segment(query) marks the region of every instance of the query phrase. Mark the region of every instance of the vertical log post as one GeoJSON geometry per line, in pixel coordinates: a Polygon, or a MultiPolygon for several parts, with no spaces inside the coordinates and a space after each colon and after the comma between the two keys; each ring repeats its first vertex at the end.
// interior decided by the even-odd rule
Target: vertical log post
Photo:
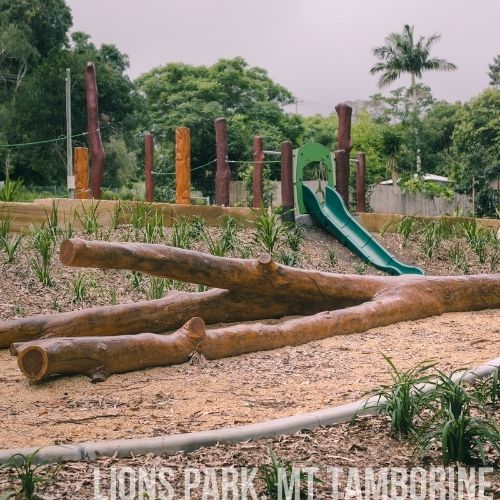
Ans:
{"type": "Polygon", "coordinates": [[[89,192],[88,159],[88,149],[84,147],[75,147],[73,156],[74,160],[75,188],[75,199],[89,199],[89,192]]]}
{"type": "Polygon", "coordinates": [[[349,161],[348,156],[345,150],[338,150],[334,152],[335,156],[336,170],[336,189],[342,198],[345,204],[347,209],[349,208],[349,191],[348,187],[349,173],[349,161]]]}
{"type": "Polygon", "coordinates": [[[366,165],[366,156],[364,152],[359,152],[356,157],[358,162],[357,164],[356,177],[356,192],[357,208],[357,212],[366,212],[366,192],[365,187],[366,165]]]}
{"type": "Polygon", "coordinates": [[[263,151],[263,138],[257,135],[254,139],[254,146],[253,159],[254,163],[253,170],[253,208],[260,208],[260,202],[263,201],[263,162],[265,157],[263,151]]]}
{"type": "Polygon", "coordinates": [[[105,155],[100,133],[98,117],[98,94],[96,81],[95,68],[92,62],[88,62],[86,68],[85,78],[89,135],[91,154],[91,196],[95,199],[100,199],[104,171],[105,155]]]}
{"type": "MultiPolygon", "coordinates": [[[[342,167],[345,171],[340,172],[340,180],[337,176],[336,183],[337,192],[342,193],[347,193],[347,200],[348,200],[349,186],[349,156],[353,146],[350,137],[352,108],[344,103],[339,103],[335,108],[337,113],[339,122],[338,129],[338,150],[342,150],[346,152],[347,161],[342,163],[342,167]]],[[[339,171],[338,165],[335,172],[339,171]]],[[[346,203],[346,207],[348,207],[348,201],[346,203]]],[[[345,199],[343,194],[342,195],[345,201],[345,199]]]]}
{"type": "Polygon", "coordinates": [[[175,134],[176,146],[176,204],[190,205],[190,129],[186,127],[178,127],[175,134]]]}
{"type": "Polygon", "coordinates": [[[293,158],[292,143],[289,141],[283,141],[281,144],[281,191],[283,207],[283,221],[295,223],[294,202],[293,173],[293,158]]]}
{"type": "Polygon", "coordinates": [[[146,202],[150,203],[154,201],[154,143],[152,134],[146,134],[144,139],[145,153],[145,196],[146,202]]]}
{"type": "Polygon", "coordinates": [[[231,174],[227,160],[228,156],[227,126],[227,122],[226,118],[218,118],[215,120],[216,138],[217,170],[216,171],[216,205],[223,206],[229,206],[229,192],[230,178],[231,174]]]}

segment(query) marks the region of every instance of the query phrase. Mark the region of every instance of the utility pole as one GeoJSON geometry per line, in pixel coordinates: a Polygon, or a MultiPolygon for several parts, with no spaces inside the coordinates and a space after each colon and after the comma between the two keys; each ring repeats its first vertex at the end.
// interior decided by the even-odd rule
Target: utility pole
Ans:
{"type": "Polygon", "coordinates": [[[73,154],[71,136],[72,136],[71,119],[71,73],[69,67],[66,70],[66,110],[67,132],[67,187],[70,199],[74,199],[75,185],[75,179],[73,167],[73,154]]]}

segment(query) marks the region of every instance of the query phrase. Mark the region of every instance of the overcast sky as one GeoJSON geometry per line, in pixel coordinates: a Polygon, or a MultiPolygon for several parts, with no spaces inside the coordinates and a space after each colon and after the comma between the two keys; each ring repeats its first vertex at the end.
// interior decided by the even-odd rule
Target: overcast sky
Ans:
{"type": "MultiPolygon", "coordinates": [[[[251,65],[265,68],[273,80],[289,89],[299,100],[299,112],[305,115],[317,112],[328,114],[338,102],[367,98],[379,91],[376,76],[369,75],[369,70],[377,61],[372,54],[373,47],[385,44],[384,38],[391,32],[401,32],[404,24],[414,25],[415,36],[427,36],[439,32],[443,37],[434,47],[430,56],[444,58],[459,66],[456,72],[426,72],[422,81],[431,87],[434,97],[450,101],[467,101],[488,86],[488,66],[500,52],[500,0],[276,0],[66,0],[73,13],[73,30],[89,33],[94,44],[114,44],[131,58],[129,74],[132,79],[154,67],[171,62],[182,62],[195,65],[211,65],[219,59],[241,56],[251,65]]],[[[406,76],[381,91],[387,96],[391,89],[410,84],[410,77],[406,76]]]]}

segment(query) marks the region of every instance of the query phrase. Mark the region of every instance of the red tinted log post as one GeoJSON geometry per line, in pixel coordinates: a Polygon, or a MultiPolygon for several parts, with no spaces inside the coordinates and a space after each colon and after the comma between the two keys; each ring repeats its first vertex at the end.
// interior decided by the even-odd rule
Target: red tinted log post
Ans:
{"type": "Polygon", "coordinates": [[[88,121],[89,137],[91,153],[91,175],[90,190],[92,198],[100,200],[103,177],[104,173],[105,155],[100,133],[98,117],[98,95],[94,63],[88,62],[86,68],[85,77],[88,121]]]}
{"type": "Polygon", "coordinates": [[[283,208],[283,221],[295,223],[294,202],[293,175],[293,158],[292,143],[289,141],[283,141],[281,144],[281,189],[283,208]]]}
{"type": "Polygon", "coordinates": [[[190,129],[186,127],[180,127],[176,129],[175,137],[176,139],[176,204],[190,205],[190,129]]]}
{"type": "Polygon", "coordinates": [[[347,153],[343,150],[338,150],[334,152],[335,156],[336,172],[336,189],[342,198],[347,208],[349,208],[349,191],[348,187],[349,173],[349,162],[347,153]]]}
{"type": "Polygon", "coordinates": [[[84,147],[76,147],[73,154],[74,162],[75,186],[75,199],[89,199],[88,165],[88,149],[84,147]]]}
{"type": "MultiPolygon", "coordinates": [[[[349,156],[353,146],[351,140],[350,134],[351,130],[351,122],[352,108],[344,103],[340,103],[335,107],[338,117],[339,124],[338,127],[338,150],[342,150],[346,152],[347,161],[342,164],[342,169],[345,169],[345,172],[341,172],[340,181],[338,176],[336,180],[337,191],[340,193],[347,193],[347,199],[348,201],[349,183],[349,156]]],[[[336,171],[339,171],[338,167],[336,167],[336,171]]],[[[346,202],[346,206],[348,207],[348,202],[346,202]]]]}
{"type": "Polygon", "coordinates": [[[154,201],[154,153],[153,134],[146,134],[144,139],[145,153],[145,195],[146,201],[150,203],[154,201]]]}
{"type": "Polygon", "coordinates": [[[215,120],[216,138],[217,170],[216,171],[216,205],[229,207],[229,189],[231,173],[229,167],[228,160],[227,122],[225,118],[218,118],[215,120]]]}
{"type": "Polygon", "coordinates": [[[260,202],[263,201],[263,163],[265,157],[263,151],[263,141],[262,137],[256,136],[254,139],[254,146],[253,159],[254,163],[253,172],[253,208],[260,208],[260,202]]]}
{"type": "Polygon", "coordinates": [[[366,165],[366,156],[364,152],[359,152],[356,157],[357,159],[356,182],[356,188],[357,212],[366,212],[366,194],[365,187],[366,165]]]}

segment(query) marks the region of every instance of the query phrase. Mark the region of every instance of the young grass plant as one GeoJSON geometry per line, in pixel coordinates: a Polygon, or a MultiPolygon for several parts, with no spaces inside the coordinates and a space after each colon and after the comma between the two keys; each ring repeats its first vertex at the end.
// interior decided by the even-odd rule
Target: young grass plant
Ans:
{"type": "Polygon", "coordinates": [[[304,231],[302,227],[294,223],[287,223],[286,226],[288,230],[286,233],[286,240],[289,247],[293,252],[298,252],[302,243],[304,239],[304,231]]]}
{"type": "Polygon", "coordinates": [[[7,261],[10,263],[13,261],[15,252],[22,240],[22,235],[17,236],[13,236],[12,238],[8,239],[5,237],[0,236],[0,248],[3,248],[6,252],[8,257],[7,261]]]}
{"type": "Polygon", "coordinates": [[[11,202],[15,201],[15,200],[18,195],[22,185],[24,181],[19,179],[14,181],[10,179],[8,172],[7,171],[5,182],[4,180],[4,185],[0,190],[0,201],[7,202],[11,202]]]}
{"type": "MultiPolygon", "coordinates": [[[[266,464],[258,467],[258,478],[264,482],[266,494],[273,500],[299,498],[305,498],[308,493],[308,475],[300,469],[293,467],[293,463],[290,461],[283,462],[281,458],[278,458],[274,451],[266,440],[271,460],[271,464],[266,464]]],[[[314,476],[312,476],[312,482],[321,483],[322,481],[314,476]]]]}
{"type": "Polygon", "coordinates": [[[281,222],[282,206],[273,209],[270,207],[266,210],[261,199],[260,206],[260,210],[251,209],[256,219],[253,223],[255,229],[254,240],[257,245],[266,252],[273,255],[282,243],[282,240],[286,233],[287,229],[286,225],[281,222]]]}
{"type": "Polygon", "coordinates": [[[399,435],[405,435],[415,431],[415,419],[424,408],[428,407],[428,400],[422,390],[421,385],[427,383],[431,378],[431,374],[428,373],[430,369],[434,367],[437,363],[427,360],[422,361],[414,367],[403,372],[399,372],[393,362],[389,357],[382,353],[383,358],[388,363],[392,380],[392,385],[382,385],[364,393],[362,397],[370,396],[372,400],[365,405],[366,408],[375,408],[382,414],[391,418],[391,431],[399,435]],[[374,403],[373,398],[378,398],[374,403]]]}
{"type": "Polygon", "coordinates": [[[9,232],[12,220],[10,208],[7,211],[6,215],[4,217],[4,206],[0,215],[0,216],[2,220],[0,220],[0,237],[5,238],[6,238],[9,232]]]}
{"type": "Polygon", "coordinates": [[[74,217],[78,219],[82,225],[84,230],[89,234],[93,234],[94,238],[98,239],[100,226],[97,215],[97,210],[101,201],[99,199],[96,204],[93,200],[87,212],[84,205],[82,201],[81,207],[75,210],[74,217]]]}
{"type": "Polygon", "coordinates": [[[56,238],[53,232],[42,224],[42,226],[37,233],[32,226],[31,231],[33,236],[32,240],[33,246],[38,252],[34,258],[30,259],[30,266],[44,286],[49,286],[52,281],[50,265],[52,257],[55,251],[56,238]]]}
{"type": "Polygon", "coordinates": [[[149,300],[153,300],[160,299],[164,296],[168,289],[168,280],[160,277],[150,276],[149,278],[149,282],[147,290],[149,300]]]}
{"type": "Polygon", "coordinates": [[[418,221],[415,215],[411,216],[404,216],[398,224],[397,223],[396,230],[397,234],[400,234],[403,238],[403,247],[406,247],[407,243],[411,236],[415,231],[418,227],[418,221]]]}
{"type": "Polygon", "coordinates": [[[467,256],[465,251],[460,242],[457,242],[451,247],[450,252],[450,260],[453,266],[459,270],[464,274],[468,274],[469,270],[469,266],[467,262],[467,256]]]}
{"type": "MultiPolygon", "coordinates": [[[[30,455],[26,456],[19,453],[12,456],[7,463],[0,465],[0,468],[6,468],[11,469],[15,472],[10,478],[11,481],[20,481],[20,490],[13,493],[24,500],[36,500],[41,498],[37,494],[41,486],[56,481],[55,477],[60,467],[56,467],[49,471],[47,477],[42,476],[39,474],[42,464],[34,466],[33,461],[39,450],[39,449],[30,455]]],[[[10,495],[1,498],[9,498],[13,496],[10,491],[5,494],[10,495]]]]}
{"type": "Polygon", "coordinates": [[[328,256],[328,260],[331,267],[334,268],[336,265],[338,261],[337,251],[334,249],[329,249],[327,250],[328,256]]]}
{"type": "Polygon", "coordinates": [[[82,301],[85,295],[88,285],[86,277],[83,273],[78,272],[74,281],[73,280],[74,301],[78,302],[82,301]]]}
{"type": "Polygon", "coordinates": [[[180,218],[176,219],[175,218],[172,226],[171,241],[171,246],[179,248],[188,249],[190,248],[193,240],[191,229],[189,221],[185,216],[180,218]]]}
{"type": "Polygon", "coordinates": [[[494,421],[486,413],[483,406],[483,397],[478,397],[478,393],[467,389],[467,385],[465,381],[466,371],[455,371],[448,375],[436,369],[438,375],[434,382],[435,387],[426,393],[429,400],[437,401],[439,406],[424,427],[416,433],[415,438],[417,453],[421,456],[425,454],[435,445],[441,445],[442,461],[444,467],[450,462],[473,463],[479,459],[486,466],[486,458],[485,445],[488,444],[500,453],[500,435],[494,421]],[[471,411],[473,409],[479,416],[473,415],[471,411]]]}
{"type": "Polygon", "coordinates": [[[282,251],[278,254],[277,261],[277,262],[290,267],[299,267],[299,259],[296,253],[294,252],[286,251],[282,251]]]}

